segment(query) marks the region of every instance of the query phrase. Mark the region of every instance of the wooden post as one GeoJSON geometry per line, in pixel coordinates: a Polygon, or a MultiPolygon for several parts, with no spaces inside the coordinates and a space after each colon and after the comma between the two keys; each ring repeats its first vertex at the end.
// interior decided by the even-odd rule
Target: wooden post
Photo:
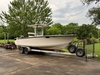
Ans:
{"type": "Polygon", "coordinates": [[[7,33],[7,42],[9,42],[9,33],[7,33]]]}
{"type": "Polygon", "coordinates": [[[95,43],[93,39],[93,52],[92,56],[94,59],[95,51],[95,43]]]}
{"type": "Polygon", "coordinates": [[[85,60],[87,63],[87,49],[85,48],[86,44],[85,39],[83,41],[83,50],[85,50],[85,60]]]}
{"type": "Polygon", "coordinates": [[[6,33],[4,33],[4,44],[6,44],[6,33]]]}

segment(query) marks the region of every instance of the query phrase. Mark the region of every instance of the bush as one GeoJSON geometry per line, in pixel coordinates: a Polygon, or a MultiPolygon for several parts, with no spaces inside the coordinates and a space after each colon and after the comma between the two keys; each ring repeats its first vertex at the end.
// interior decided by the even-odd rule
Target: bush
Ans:
{"type": "Polygon", "coordinates": [[[99,43],[99,39],[95,39],[94,41],[95,43],[99,43]]]}
{"type": "Polygon", "coordinates": [[[99,43],[99,39],[97,39],[93,37],[91,38],[87,38],[86,41],[87,39],[87,44],[99,43]]]}
{"type": "Polygon", "coordinates": [[[93,39],[95,38],[87,38],[86,40],[87,44],[93,44],[93,39]]]}
{"type": "Polygon", "coordinates": [[[99,42],[100,44],[100,38],[98,38],[99,42]]]}
{"type": "Polygon", "coordinates": [[[72,43],[74,43],[78,42],[78,39],[75,37],[72,41],[72,43]]]}

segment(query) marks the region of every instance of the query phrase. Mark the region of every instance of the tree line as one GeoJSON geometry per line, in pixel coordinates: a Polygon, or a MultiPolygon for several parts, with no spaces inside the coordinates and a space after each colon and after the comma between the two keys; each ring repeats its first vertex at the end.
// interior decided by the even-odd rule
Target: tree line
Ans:
{"type": "MultiPolygon", "coordinates": [[[[50,26],[45,27],[44,30],[44,35],[69,35],[73,34],[77,35],[77,38],[81,39],[94,37],[95,38],[99,38],[100,36],[100,29],[96,28],[94,25],[88,24],[82,24],[81,26],[77,24],[79,23],[70,23],[66,25],[63,25],[59,23],[54,23],[56,24],[53,24],[50,26]]],[[[24,35],[25,37],[27,35],[28,37],[28,32],[34,32],[34,29],[29,27],[27,27],[27,31],[28,30],[25,35],[23,34],[24,33],[20,31],[22,30],[20,30],[15,27],[16,28],[11,28],[8,26],[1,25],[0,28],[0,39],[3,39],[4,38],[4,34],[8,34],[7,33],[11,36],[8,37],[11,39],[17,38],[15,37],[20,37],[20,35],[24,35]]]]}

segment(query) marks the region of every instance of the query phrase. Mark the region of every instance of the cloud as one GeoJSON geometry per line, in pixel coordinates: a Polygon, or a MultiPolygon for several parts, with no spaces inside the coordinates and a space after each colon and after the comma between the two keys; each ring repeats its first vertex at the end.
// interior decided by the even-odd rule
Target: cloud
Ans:
{"type": "MultiPolygon", "coordinates": [[[[58,22],[62,24],[67,24],[71,22],[73,22],[81,24],[86,23],[87,24],[92,22],[86,17],[86,14],[89,8],[94,6],[92,6],[92,5],[88,7],[84,6],[83,5],[81,2],[81,0],[48,0],[50,8],[52,9],[52,14],[53,12],[52,16],[53,22],[56,23],[58,22]]],[[[13,1],[11,0],[0,0],[0,14],[2,10],[3,11],[8,11],[8,5],[10,1],[13,1]]]]}
{"type": "Polygon", "coordinates": [[[85,23],[86,24],[91,23],[91,20],[90,22],[89,18],[86,17],[86,13],[87,13],[89,8],[93,6],[90,6],[86,7],[88,6],[83,6],[83,5],[80,0],[56,0],[58,1],[54,0],[47,0],[49,1],[49,5],[51,6],[53,13],[53,15],[52,13],[54,23],[58,22],[63,24],[67,24],[68,23],[73,22],[81,24],[85,23]]]}
{"type": "Polygon", "coordinates": [[[13,0],[0,0],[0,13],[3,11],[8,11],[8,4],[11,3],[9,2],[13,0]]]}
{"type": "Polygon", "coordinates": [[[65,7],[66,5],[66,0],[60,1],[62,0],[48,0],[50,7],[50,9],[51,7],[53,12],[57,10],[65,7]]]}

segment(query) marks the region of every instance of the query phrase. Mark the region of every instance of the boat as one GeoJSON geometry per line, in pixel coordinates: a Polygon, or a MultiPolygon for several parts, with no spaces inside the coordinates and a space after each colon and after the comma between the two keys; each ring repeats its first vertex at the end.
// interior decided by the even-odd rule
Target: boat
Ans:
{"type": "Polygon", "coordinates": [[[41,49],[47,49],[60,50],[65,47],[71,42],[74,37],[75,36],[64,36],[60,35],[58,36],[43,36],[33,37],[25,38],[17,39],[15,42],[16,45],[24,47],[31,47],[41,49]]]}
{"type": "Polygon", "coordinates": [[[38,49],[49,50],[60,50],[65,47],[74,39],[75,35],[43,35],[43,29],[45,25],[43,24],[44,25],[40,24],[37,24],[33,25],[28,25],[29,27],[33,27],[34,29],[34,31],[35,33],[28,32],[30,33],[27,33],[32,35],[32,34],[35,36],[31,36],[26,38],[18,38],[15,40],[15,44],[18,46],[26,48],[24,47],[26,47],[34,49],[38,49]],[[37,28],[42,28],[41,34],[39,34],[41,33],[37,34],[37,28]]]}

